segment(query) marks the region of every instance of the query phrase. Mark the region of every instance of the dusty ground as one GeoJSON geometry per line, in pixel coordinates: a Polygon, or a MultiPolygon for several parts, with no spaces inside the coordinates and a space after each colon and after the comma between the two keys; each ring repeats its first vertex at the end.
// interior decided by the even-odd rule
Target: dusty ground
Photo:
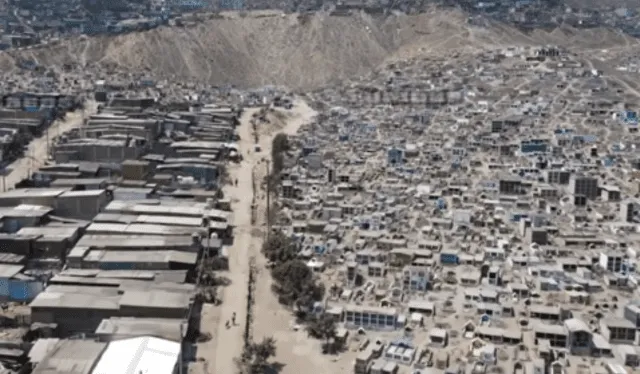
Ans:
{"type": "Polygon", "coordinates": [[[241,352],[246,303],[247,281],[250,257],[255,256],[258,271],[253,335],[255,340],[259,340],[266,335],[276,337],[278,354],[275,361],[285,364],[281,373],[329,373],[346,372],[349,361],[342,360],[338,363],[320,354],[319,343],[309,339],[303,331],[294,331],[291,327],[292,316],[290,312],[279,305],[270,288],[271,280],[264,266],[265,262],[260,253],[266,226],[266,192],[262,187],[256,192],[257,200],[257,222],[252,227],[251,220],[252,172],[259,181],[266,175],[266,162],[271,152],[271,139],[279,132],[294,134],[301,125],[311,119],[316,114],[304,102],[298,101],[292,110],[284,114],[274,116],[270,124],[259,127],[261,152],[255,153],[250,119],[255,110],[247,110],[242,118],[239,133],[241,138],[240,147],[244,160],[241,164],[230,168],[231,180],[238,178],[238,186],[228,186],[224,192],[232,198],[236,231],[235,242],[230,251],[230,262],[231,270],[227,276],[232,280],[232,284],[224,289],[224,301],[221,307],[206,307],[203,317],[203,330],[211,333],[215,338],[199,347],[198,356],[209,361],[208,367],[203,372],[207,374],[215,373],[226,374],[235,374],[234,358],[239,356],[241,352]],[[227,329],[224,324],[231,316],[234,311],[238,314],[237,326],[227,329]]]}
{"type": "MultiPolygon", "coordinates": [[[[299,102],[290,113],[275,116],[281,121],[275,121],[261,129],[260,144],[263,150],[257,154],[254,150],[254,140],[252,127],[250,123],[252,115],[258,109],[247,109],[243,115],[238,130],[240,137],[239,148],[245,160],[238,165],[230,165],[229,172],[231,180],[238,179],[238,186],[225,186],[225,195],[230,197],[233,205],[235,232],[234,245],[229,249],[230,263],[230,271],[219,275],[228,277],[232,283],[222,290],[223,304],[219,307],[205,305],[202,318],[202,331],[213,335],[213,340],[199,345],[198,356],[201,360],[200,371],[205,374],[219,373],[224,374],[232,374],[236,372],[234,359],[240,355],[243,342],[242,337],[244,330],[249,259],[255,256],[258,269],[264,269],[264,262],[260,253],[265,225],[266,197],[264,190],[256,191],[258,219],[255,225],[251,224],[252,198],[254,193],[252,185],[252,173],[260,181],[266,173],[266,159],[271,153],[271,139],[278,131],[292,134],[306,121],[315,114],[305,103],[299,102]],[[237,315],[237,324],[227,329],[225,325],[235,311],[237,315]]],[[[303,352],[299,351],[300,344],[296,344],[297,334],[289,329],[290,313],[279,306],[271,293],[269,274],[265,271],[259,271],[256,293],[254,336],[259,340],[262,336],[273,335],[278,341],[278,360],[288,364],[283,373],[290,372],[288,368],[295,369],[299,361],[308,365],[308,354],[319,351],[317,347],[311,347],[303,352]],[[296,360],[297,354],[303,354],[306,358],[296,360]],[[293,349],[292,343],[298,347],[293,349]]],[[[305,337],[299,341],[310,345],[305,337]]],[[[325,365],[324,361],[318,360],[317,365],[325,365]]],[[[302,367],[294,372],[298,373],[306,368],[302,367]]]]}
{"type": "Polygon", "coordinates": [[[111,37],[81,38],[63,42],[59,45],[27,50],[0,53],[0,71],[11,71],[17,58],[33,59],[46,66],[59,66],[63,63],[76,63],[93,69],[99,66],[113,65],[129,71],[149,71],[158,76],[195,79],[215,84],[232,84],[239,87],[255,87],[269,84],[286,86],[292,89],[305,90],[366,74],[388,59],[431,55],[435,53],[451,53],[452,50],[527,44],[556,44],[576,48],[601,48],[627,44],[629,38],[610,30],[600,29],[578,30],[567,27],[550,31],[537,31],[525,34],[511,27],[495,22],[489,22],[489,27],[483,28],[470,26],[465,15],[456,11],[436,10],[418,15],[401,15],[377,18],[362,14],[340,17],[318,13],[306,16],[274,13],[225,14],[224,18],[210,19],[192,27],[166,27],[144,32],[111,37]]]}
{"type": "Polygon", "coordinates": [[[204,368],[204,374],[221,373],[236,373],[234,359],[240,355],[243,342],[242,338],[244,327],[244,313],[246,309],[247,282],[249,269],[249,257],[255,253],[260,244],[251,234],[251,207],[253,191],[252,184],[252,170],[256,162],[255,158],[251,153],[253,146],[251,133],[252,128],[249,122],[252,114],[256,110],[250,109],[245,111],[238,129],[240,137],[239,148],[244,157],[243,162],[238,165],[229,164],[230,180],[238,180],[238,186],[226,185],[224,192],[232,201],[234,231],[235,235],[233,244],[229,249],[229,257],[230,271],[219,274],[230,279],[231,284],[220,291],[224,303],[219,307],[205,305],[202,316],[201,330],[213,337],[211,341],[198,345],[198,357],[208,363],[204,368]],[[236,324],[230,328],[226,328],[225,323],[231,320],[233,312],[237,313],[236,324]]]}
{"type": "MultiPolygon", "coordinates": [[[[350,360],[342,360],[338,362],[332,357],[322,355],[319,342],[308,338],[305,331],[294,331],[291,311],[287,310],[280,305],[271,290],[271,278],[265,267],[265,259],[261,256],[256,257],[258,266],[261,270],[258,275],[256,294],[254,334],[254,339],[258,340],[266,336],[273,336],[277,343],[277,356],[274,360],[284,365],[280,373],[287,374],[311,373],[322,374],[344,373],[349,371],[350,360]]],[[[315,112],[300,100],[289,114],[269,116],[272,123],[263,126],[260,130],[261,155],[267,157],[271,152],[271,141],[274,135],[280,132],[290,135],[295,134],[299,127],[313,118],[315,112]]],[[[254,231],[256,239],[261,242],[266,224],[266,211],[265,190],[261,188],[258,194],[260,198],[257,226],[263,229],[254,231]]],[[[256,170],[260,180],[266,175],[266,167],[258,167],[256,170]]]]}

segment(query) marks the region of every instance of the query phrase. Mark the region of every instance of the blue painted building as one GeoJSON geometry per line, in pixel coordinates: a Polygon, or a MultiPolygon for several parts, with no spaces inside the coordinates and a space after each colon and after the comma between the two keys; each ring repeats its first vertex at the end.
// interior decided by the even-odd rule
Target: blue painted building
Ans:
{"type": "Polygon", "coordinates": [[[567,134],[573,133],[574,130],[573,129],[559,128],[555,130],[554,129],[554,134],[558,135],[567,134]]]}
{"type": "Polygon", "coordinates": [[[420,266],[411,266],[405,266],[403,270],[403,282],[404,288],[414,291],[426,291],[428,288],[431,280],[430,273],[426,267],[420,266]]]}
{"type": "Polygon", "coordinates": [[[548,150],[548,142],[544,140],[526,140],[521,142],[520,149],[522,153],[546,153],[548,150]]]}
{"type": "Polygon", "coordinates": [[[606,158],[605,157],[602,161],[602,164],[606,167],[612,167],[615,163],[615,159],[610,157],[606,158]]]}
{"type": "Polygon", "coordinates": [[[513,222],[519,222],[520,220],[528,218],[528,214],[520,213],[512,213],[511,215],[511,219],[509,219],[513,222]]]}
{"type": "Polygon", "coordinates": [[[363,306],[350,304],[345,307],[344,314],[344,319],[345,327],[350,328],[357,328],[361,327],[366,329],[377,330],[395,330],[398,326],[398,319],[399,313],[397,309],[384,307],[363,306]]]}
{"type": "Polygon", "coordinates": [[[153,87],[156,85],[154,80],[149,79],[144,79],[140,81],[140,85],[144,87],[153,87]]]}
{"type": "Polygon", "coordinates": [[[395,147],[393,147],[387,151],[387,154],[388,164],[393,165],[400,165],[403,161],[404,154],[403,150],[395,147]]]}
{"type": "Polygon", "coordinates": [[[316,151],[316,147],[314,146],[306,145],[302,147],[302,156],[305,157],[312,153],[313,153],[316,151]]]}
{"type": "Polygon", "coordinates": [[[593,143],[597,142],[597,137],[594,135],[574,135],[572,139],[573,143],[593,143]]]}
{"type": "Polygon", "coordinates": [[[444,251],[440,253],[440,263],[443,265],[457,265],[459,262],[459,256],[457,252],[451,251],[444,251]]]}
{"type": "Polygon", "coordinates": [[[14,265],[0,264],[0,300],[19,302],[29,302],[35,298],[38,294],[44,290],[44,282],[35,278],[25,275],[20,272],[25,268],[21,265],[14,265]]]}

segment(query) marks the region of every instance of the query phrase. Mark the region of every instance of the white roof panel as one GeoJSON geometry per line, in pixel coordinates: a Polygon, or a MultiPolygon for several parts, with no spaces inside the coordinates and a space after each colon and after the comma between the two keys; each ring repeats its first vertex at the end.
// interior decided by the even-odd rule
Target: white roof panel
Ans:
{"type": "Polygon", "coordinates": [[[165,374],[173,374],[176,363],[178,362],[180,350],[180,344],[175,342],[153,337],[139,337],[110,342],[91,374],[135,374],[142,373],[165,374]]]}

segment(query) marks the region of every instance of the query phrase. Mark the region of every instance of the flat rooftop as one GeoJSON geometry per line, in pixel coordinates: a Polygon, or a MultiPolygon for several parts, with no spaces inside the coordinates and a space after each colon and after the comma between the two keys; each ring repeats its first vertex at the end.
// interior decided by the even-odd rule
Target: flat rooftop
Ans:
{"type": "Polygon", "coordinates": [[[47,353],[44,353],[44,357],[33,371],[33,374],[90,374],[94,366],[107,346],[107,343],[93,341],[91,340],[61,340],[54,343],[51,347],[47,347],[47,353]]]}
{"type": "Polygon", "coordinates": [[[113,317],[108,319],[103,320],[95,331],[96,335],[103,335],[117,338],[126,337],[131,337],[147,335],[161,338],[177,342],[181,340],[187,330],[187,321],[179,319],[151,318],[117,317],[113,317]]]}
{"type": "Polygon", "coordinates": [[[119,310],[120,295],[111,296],[107,296],[97,293],[93,294],[83,293],[68,292],[56,292],[50,289],[54,286],[49,286],[45,291],[40,293],[29,305],[32,308],[47,308],[70,309],[91,309],[110,310],[115,311],[119,310]]]}
{"type": "MultiPolygon", "coordinates": [[[[47,289],[39,294],[30,304],[30,308],[55,309],[77,309],[100,310],[117,312],[122,306],[127,307],[167,309],[188,309],[191,304],[194,293],[184,289],[156,289],[152,287],[135,289],[125,287],[121,288],[109,287],[50,285],[47,289]]],[[[173,284],[174,288],[191,286],[195,285],[179,285],[173,284]]]]}
{"type": "Polygon", "coordinates": [[[0,192],[0,199],[14,199],[34,197],[57,197],[70,190],[65,188],[18,188],[20,189],[9,190],[11,191],[0,192]]]}
{"type": "Polygon", "coordinates": [[[127,251],[105,250],[92,250],[82,258],[84,262],[100,262],[104,263],[108,262],[121,263],[125,262],[128,263],[134,262],[141,263],[162,263],[175,262],[196,265],[198,255],[197,253],[168,250],[162,251],[127,251]]]}
{"type": "Polygon", "coordinates": [[[156,248],[160,249],[165,248],[179,248],[177,247],[187,248],[191,246],[193,239],[189,236],[171,236],[149,235],[105,235],[95,234],[97,235],[86,234],[78,241],[77,245],[81,247],[94,248],[156,248]]]}

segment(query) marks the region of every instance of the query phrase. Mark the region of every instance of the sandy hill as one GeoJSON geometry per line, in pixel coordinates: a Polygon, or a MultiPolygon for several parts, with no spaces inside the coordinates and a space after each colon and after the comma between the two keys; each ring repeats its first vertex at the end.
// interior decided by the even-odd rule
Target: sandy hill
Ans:
{"type": "Polygon", "coordinates": [[[78,38],[57,45],[0,54],[0,70],[10,70],[18,58],[31,58],[44,65],[75,63],[90,66],[97,64],[112,64],[130,71],[150,71],[159,76],[193,79],[219,84],[232,84],[239,86],[285,85],[293,89],[309,89],[366,73],[388,59],[413,57],[460,49],[471,49],[519,44],[556,44],[585,48],[600,48],[631,43],[629,38],[613,31],[596,29],[592,30],[558,29],[551,31],[536,31],[526,34],[506,25],[487,21],[487,27],[470,26],[465,15],[455,11],[439,10],[415,16],[397,15],[378,18],[363,14],[347,16],[331,16],[319,13],[312,15],[260,15],[251,13],[243,16],[237,14],[227,15],[223,18],[211,19],[190,27],[167,27],[145,32],[110,37],[78,38]]]}

